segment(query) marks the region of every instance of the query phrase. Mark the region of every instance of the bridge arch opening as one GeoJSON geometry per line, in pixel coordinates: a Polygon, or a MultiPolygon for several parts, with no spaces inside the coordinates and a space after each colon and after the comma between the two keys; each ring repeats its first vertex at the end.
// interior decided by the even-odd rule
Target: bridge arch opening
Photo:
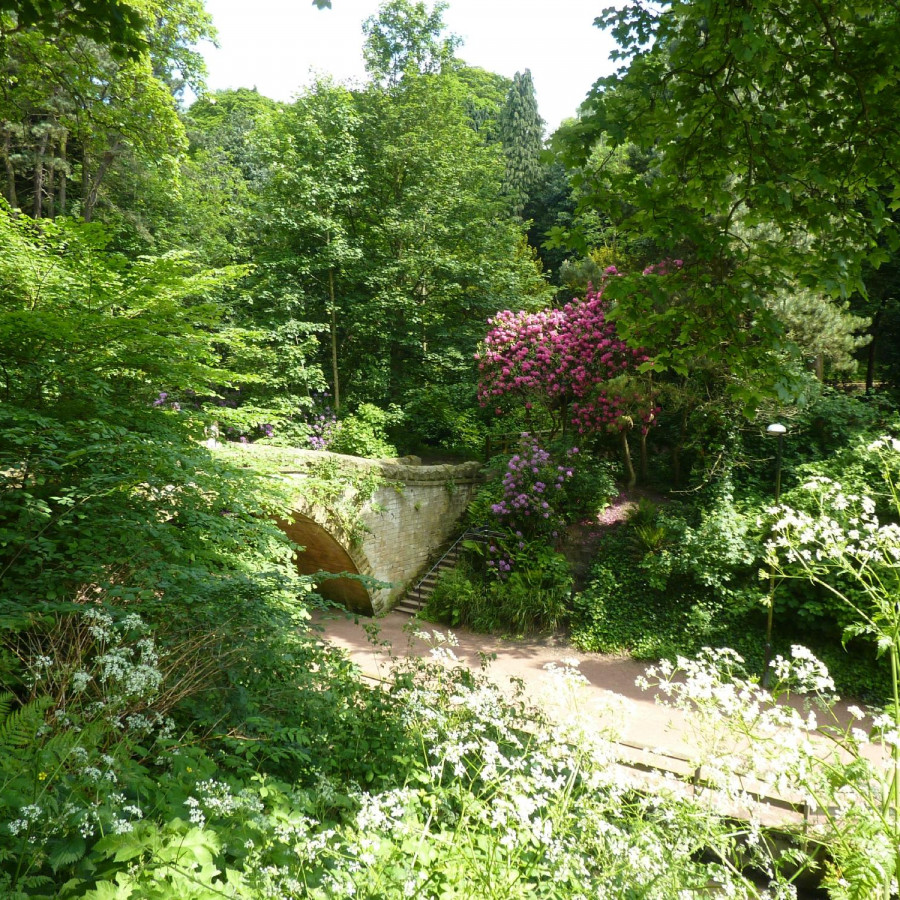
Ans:
{"type": "MultiPolygon", "coordinates": [[[[314,575],[319,572],[361,574],[356,562],[341,542],[324,527],[313,519],[295,512],[290,521],[280,523],[281,527],[294,542],[306,549],[296,555],[297,568],[303,575],[314,575]]],[[[355,579],[339,577],[324,579],[317,584],[317,590],[324,597],[363,615],[373,616],[372,598],[364,585],[355,579]]]]}

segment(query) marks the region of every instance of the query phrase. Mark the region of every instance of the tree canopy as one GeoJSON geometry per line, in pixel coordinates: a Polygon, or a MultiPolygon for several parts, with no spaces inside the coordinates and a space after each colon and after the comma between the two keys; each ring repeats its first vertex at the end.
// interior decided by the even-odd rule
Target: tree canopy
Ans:
{"type": "Polygon", "coordinates": [[[106,46],[112,54],[119,56],[137,57],[146,51],[149,42],[146,33],[150,19],[146,12],[127,0],[0,0],[0,34],[9,35],[32,28],[46,36],[55,36],[63,31],[84,36],[106,46]]]}
{"type": "Polygon", "coordinates": [[[883,233],[892,248],[897,246],[897,229],[888,212],[900,202],[900,116],[892,92],[900,77],[900,64],[892,50],[900,33],[900,10],[893,4],[788,2],[771,0],[748,7],[701,0],[689,3],[633,4],[605,13],[597,23],[612,30],[628,65],[612,77],[599,80],[587,99],[577,132],[585,149],[603,133],[614,146],[626,142],[649,155],[652,177],[619,179],[615,184],[633,204],[629,220],[656,237],[691,242],[706,259],[735,243],[734,225],[774,224],[786,235],[801,227],[814,242],[790,258],[805,275],[835,292],[857,289],[861,260],[884,261],[887,251],[876,242],[883,233]]]}
{"type": "Polygon", "coordinates": [[[567,129],[567,160],[583,167],[601,143],[608,147],[589,181],[582,176],[582,203],[604,209],[619,233],[652,242],[660,255],[685,259],[685,302],[674,306],[662,297],[631,289],[632,301],[618,312],[624,330],[655,331],[663,349],[658,365],[684,369],[692,356],[729,354],[736,366],[763,367],[783,333],[762,299],[797,283],[837,297],[865,290],[862,267],[882,265],[899,244],[892,210],[900,200],[900,120],[892,89],[900,76],[893,46],[900,31],[900,15],[895,4],[764,2],[748,6],[701,1],[689,3],[633,4],[604,13],[596,23],[613,31],[625,64],[615,75],[598,80],[585,103],[579,120],[567,129]],[[615,154],[620,147],[629,154],[629,165],[622,166],[615,154]]]}
{"type": "Polygon", "coordinates": [[[377,14],[370,17],[363,24],[365,39],[363,54],[368,72],[376,79],[388,85],[396,85],[406,73],[424,74],[440,72],[452,59],[454,51],[461,41],[456,36],[444,34],[443,12],[447,7],[447,3],[437,2],[430,11],[424,0],[384,0],[377,14]]]}

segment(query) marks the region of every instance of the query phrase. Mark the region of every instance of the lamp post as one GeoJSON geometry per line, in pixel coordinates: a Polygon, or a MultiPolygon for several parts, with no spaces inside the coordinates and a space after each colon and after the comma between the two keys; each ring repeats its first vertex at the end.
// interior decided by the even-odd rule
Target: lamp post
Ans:
{"type": "MultiPolygon", "coordinates": [[[[771,646],[773,626],[775,579],[774,567],[770,570],[769,587],[769,601],[766,634],[764,668],[761,681],[761,685],[765,690],[769,684],[770,664],[772,657],[772,646],[771,646]]],[[[767,426],[766,431],[768,435],[777,436],[775,491],[775,504],[780,501],[782,464],[783,438],[787,430],[783,424],[776,422],[767,426]]]]}

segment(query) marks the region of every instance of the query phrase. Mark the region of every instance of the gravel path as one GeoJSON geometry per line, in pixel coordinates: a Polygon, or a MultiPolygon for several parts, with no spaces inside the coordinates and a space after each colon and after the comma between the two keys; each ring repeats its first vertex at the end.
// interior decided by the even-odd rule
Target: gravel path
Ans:
{"type": "MultiPolygon", "coordinates": [[[[452,648],[459,661],[475,670],[482,668],[482,661],[489,658],[487,672],[499,685],[512,687],[512,680],[522,680],[529,698],[547,708],[551,715],[567,716],[576,713],[599,729],[611,728],[621,741],[679,757],[693,757],[700,737],[686,714],[657,704],[653,691],[642,691],[635,683],[648,666],[627,657],[578,652],[558,638],[505,639],[460,628],[449,629],[416,620],[396,611],[378,619],[358,617],[338,611],[316,612],[312,623],[322,629],[323,640],[345,650],[365,675],[385,679],[390,673],[391,656],[429,657],[431,645],[415,635],[415,631],[451,633],[458,644],[452,648]],[[563,695],[558,682],[547,672],[547,665],[563,666],[566,660],[578,660],[578,669],[589,682],[576,692],[563,695]],[[374,641],[368,636],[371,629],[378,633],[374,641]]],[[[835,708],[841,720],[848,723],[852,718],[845,710],[853,702],[845,699],[835,708]]],[[[792,704],[802,709],[802,698],[794,697],[792,704]]]]}
{"type": "MultiPolygon", "coordinates": [[[[460,661],[475,670],[480,669],[482,658],[494,656],[488,667],[488,674],[501,685],[510,684],[510,679],[522,679],[531,699],[550,707],[558,706],[560,698],[556,682],[545,668],[548,664],[563,665],[566,659],[578,659],[578,667],[589,683],[558,712],[573,712],[572,703],[577,704],[577,713],[590,717],[601,727],[606,724],[614,727],[622,740],[687,755],[692,741],[689,725],[680,712],[657,705],[652,694],[640,690],[635,683],[647,666],[628,658],[581,653],[554,638],[510,640],[457,628],[451,630],[458,643],[453,649],[460,661]]],[[[390,656],[429,656],[431,645],[412,634],[413,630],[447,633],[447,628],[418,622],[410,629],[411,617],[398,613],[391,613],[379,619],[358,618],[335,611],[315,614],[313,622],[323,629],[323,638],[331,644],[344,649],[365,674],[374,677],[385,677],[389,674],[390,656]],[[375,642],[370,641],[367,630],[374,626],[379,634],[375,642]]]]}

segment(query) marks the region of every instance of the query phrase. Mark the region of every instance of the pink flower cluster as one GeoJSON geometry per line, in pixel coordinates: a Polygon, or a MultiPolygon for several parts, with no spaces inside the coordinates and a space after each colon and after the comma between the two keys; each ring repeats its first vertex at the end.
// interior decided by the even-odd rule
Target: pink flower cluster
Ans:
{"type": "Polygon", "coordinates": [[[548,309],[535,313],[502,311],[487,322],[492,328],[477,356],[480,375],[479,400],[482,405],[496,404],[503,398],[512,395],[522,398],[527,407],[533,399],[553,410],[567,406],[573,424],[583,433],[614,423],[625,414],[624,399],[608,392],[603,386],[611,379],[634,369],[649,358],[643,351],[631,349],[617,337],[614,324],[606,320],[606,308],[601,292],[589,291],[584,301],[576,299],[560,309],[548,309]]]}
{"type": "Polygon", "coordinates": [[[683,259],[672,259],[666,258],[655,264],[650,265],[643,270],[642,275],[648,275],[652,274],[661,275],[665,275],[672,274],[682,269],[684,265],[683,259]]]}
{"type": "MultiPolygon", "coordinates": [[[[503,478],[503,499],[492,505],[492,512],[501,519],[505,517],[508,523],[517,523],[521,528],[551,530],[561,526],[563,521],[554,507],[554,493],[563,489],[565,481],[573,476],[573,466],[554,465],[548,452],[544,449],[527,433],[521,435],[520,452],[513,455],[507,464],[507,470],[503,478]],[[530,522],[526,523],[522,517],[529,518],[530,522]]],[[[570,456],[577,452],[577,447],[569,451],[570,456]]]]}

